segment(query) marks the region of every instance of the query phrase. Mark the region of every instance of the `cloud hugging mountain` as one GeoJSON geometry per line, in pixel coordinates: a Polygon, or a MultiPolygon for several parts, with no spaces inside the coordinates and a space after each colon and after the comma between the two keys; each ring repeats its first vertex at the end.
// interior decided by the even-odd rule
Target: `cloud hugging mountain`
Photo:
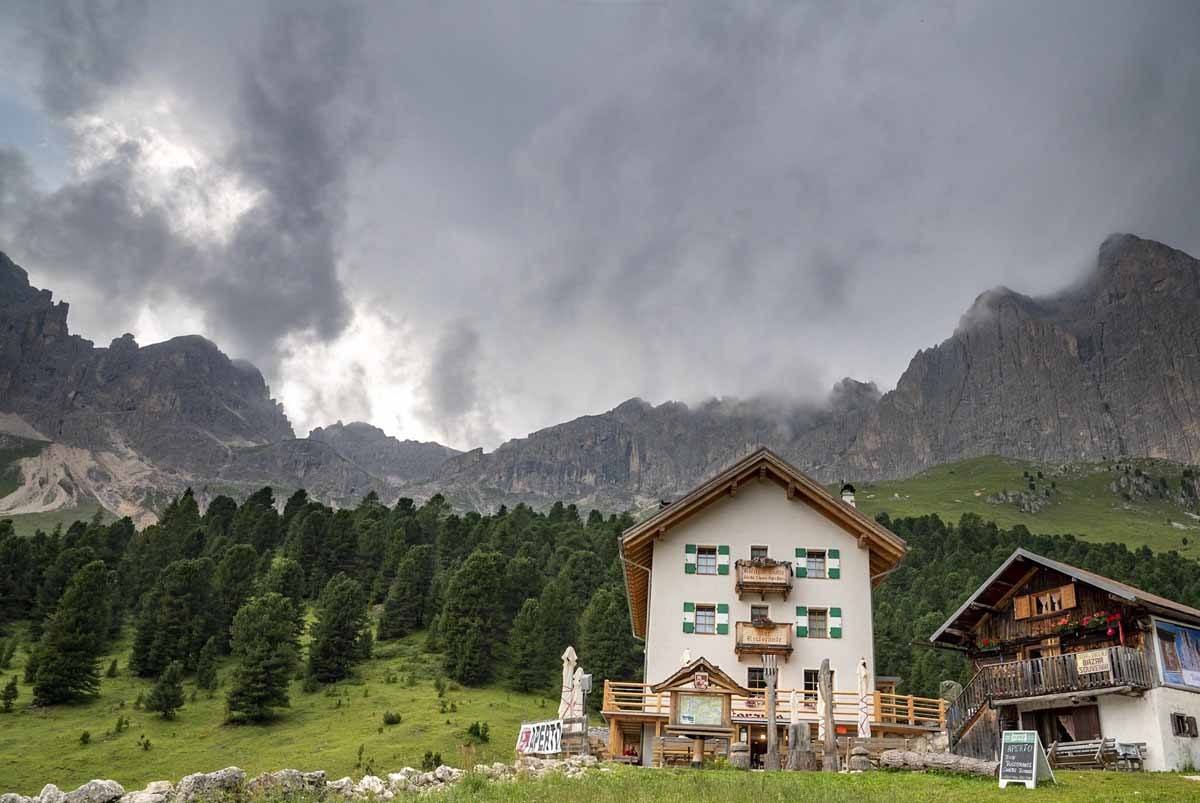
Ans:
{"type": "Polygon", "coordinates": [[[231,359],[204,337],[181,337],[141,348],[129,334],[102,348],[68,332],[67,305],[29,284],[26,272],[0,253],[0,444],[23,455],[5,470],[16,488],[0,500],[0,515],[47,511],[92,501],[147,524],[167,497],[191,485],[204,501],[222,492],[241,497],[268,483],[280,494],[302,486],[322,500],[343,505],[373,490],[386,500],[441,492],[461,507],[480,509],[520,502],[543,505],[559,500],[610,510],[645,507],[677,495],[723,465],[764,443],[824,481],[902,477],[948,461],[989,454],[1056,462],[1134,455],[1200,463],[1200,261],[1162,244],[1123,233],[1106,239],[1086,279],[1054,296],[1032,298],[1001,287],[982,293],[943,343],[915,354],[895,389],[881,395],[874,386],[846,378],[821,405],[792,401],[785,386],[772,398],[714,400],[691,407],[674,401],[655,406],[638,399],[508,441],[492,452],[459,452],[439,444],[399,440],[368,424],[338,422],[298,439],[256,367],[231,359]]]}

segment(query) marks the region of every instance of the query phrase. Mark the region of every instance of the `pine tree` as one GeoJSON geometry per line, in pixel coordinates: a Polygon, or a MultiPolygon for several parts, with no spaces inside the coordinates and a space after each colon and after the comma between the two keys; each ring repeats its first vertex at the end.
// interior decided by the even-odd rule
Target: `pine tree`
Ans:
{"type": "Polygon", "coordinates": [[[171,662],[164,670],[144,702],[144,706],[146,710],[158,712],[165,719],[174,719],[176,711],[184,705],[184,695],[182,683],[183,673],[183,665],[177,660],[171,662]]]}
{"type": "MultiPolygon", "coordinates": [[[[642,650],[633,637],[625,597],[621,590],[611,586],[598,589],[582,615],[580,626],[580,663],[588,668],[594,676],[594,683],[599,687],[603,680],[619,681],[637,679],[642,665],[642,650]]],[[[599,703],[599,695],[592,698],[599,703]]]]}
{"type": "Polygon", "coordinates": [[[509,640],[512,686],[516,691],[527,692],[541,688],[546,684],[548,678],[546,654],[547,650],[541,623],[541,614],[538,599],[526,599],[514,621],[509,640]]]}
{"type": "Polygon", "coordinates": [[[403,637],[421,628],[424,624],[425,612],[436,561],[433,548],[427,545],[419,545],[410,549],[400,563],[384,604],[384,609],[379,624],[378,637],[381,641],[403,637]]]}
{"type": "Polygon", "coordinates": [[[348,676],[352,667],[361,653],[361,640],[368,624],[366,599],[360,583],[339,572],[328,582],[319,596],[309,649],[308,673],[321,682],[332,682],[348,676]]]}
{"type": "Polygon", "coordinates": [[[11,712],[13,705],[19,694],[16,675],[13,675],[0,693],[0,709],[5,713],[11,712]]]}
{"type": "Polygon", "coordinates": [[[289,706],[288,686],[297,658],[292,604],[279,593],[269,592],[251,600],[235,616],[232,631],[232,653],[239,660],[232,676],[232,687],[227,699],[230,718],[256,721],[269,720],[276,708],[289,706]]]}
{"type": "Polygon", "coordinates": [[[297,638],[303,634],[305,624],[304,617],[305,613],[304,596],[305,578],[303,569],[298,562],[290,558],[281,556],[274,558],[263,582],[263,592],[273,592],[281,594],[292,603],[294,611],[294,622],[297,638]]]}
{"type": "Polygon", "coordinates": [[[454,679],[469,685],[478,685],[490,679],[496,671],[496,653],[505,634],[502,599],[505,560],[502,554],[493,552],[473,552],[452,576],[446,590],[446,600],[441,619],[441,636],[446,648],[446,672],[454,679]]]}
{"type": "Polygon", "coordinates": [[[226,551],[216,568],[213,585],[221,611],[217,629],[218,645],[222,651],[227,651],[229,640],[229,629],[236,613],[253,592],[256,578],[258,555],[254,548],[248,544],[235,544],[226,551]]]}
{"type": "Polygon", "coordinates": [[[197,688],[212,692],[217,686],[217,650],[215,637],[210,637],[201,650],[197,665],[195,680],[197,688]]]}
{"type": "Polygon", "coordinates": [[[100,682],[100,668],[98,662],[103,646],[103,638],[110,616],[109,573],[102,561],[93,561],[79,570],[68,584],[47,624],[38,652],[36,676],[34,682],[34,703],[40,705],[68,702],[98,693],[100,682]]]}
{"type": "Polygon", "coordinates": [[[138,617],[130,667],[140,677],[157,677],[171,661],[178,660],[187,668],[195,668],[200,650],[210,637],[218,634],[221,610],[211,583],[215,568],[211,558],[201,558],[176,561],[167,566],[157,581],[154,588],[142,602],[142,609],[138,617]]]}

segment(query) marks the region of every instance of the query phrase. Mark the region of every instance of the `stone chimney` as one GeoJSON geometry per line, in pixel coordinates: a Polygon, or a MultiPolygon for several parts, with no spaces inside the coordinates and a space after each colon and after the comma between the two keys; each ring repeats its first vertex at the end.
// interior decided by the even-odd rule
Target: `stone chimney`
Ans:
{"type": "Polygon", "coordinates": [[[855,487],[849,483],[845,483],[842,487],[840,493],[842,501],[852,507],[856,507],[855,494],[855,487]]]}

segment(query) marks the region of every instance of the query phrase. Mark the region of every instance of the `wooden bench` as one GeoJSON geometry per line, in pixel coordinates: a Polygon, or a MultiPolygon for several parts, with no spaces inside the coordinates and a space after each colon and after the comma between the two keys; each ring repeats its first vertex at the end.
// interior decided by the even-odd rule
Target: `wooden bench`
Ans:
{"type": "Polygon", "coordinates": [[[1142,769],[1146,748],[1145,743],[1121,742],[1113,738],[1068,742],[1053,742],[1048,753],[1048,759],[1052,767],[1072,769],[1142,769]]]}

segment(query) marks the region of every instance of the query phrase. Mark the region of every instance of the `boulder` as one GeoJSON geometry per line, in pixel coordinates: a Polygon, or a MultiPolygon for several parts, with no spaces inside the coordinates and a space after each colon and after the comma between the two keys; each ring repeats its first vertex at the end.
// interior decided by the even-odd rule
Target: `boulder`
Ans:
{"type": "Polygon", "coordinates": [[[414,780],[421,774],[420,770],[410,767],[404,767],[400,771],[387,774],[387,783],[393,792],[400,792],[409,790],[413,785],[414,780]]]}
{"type": "Polygon", "coordinates": [[[247,790],[253,794],[279,793],[284,795],[291,794],[304,790],[306,786],[303,774],[299,771],[294,769],[285,769],[274,772],[269,772],[258,775],[247,784],[247,790]]]}
{"type": "Polygon", "coordinates": [[[39,803],[65,803],[66,799],[66,793],[62,791],[54,784],[46,784],[36,798],[39,803]]]}
{"type": "Polygon", "coordinates": [[[233,795],[241,791],[245,780],[245,772],[238,767],[228,767],[224,769],[208,773],[195,773],[184,777],[176,787],[174,803],[191,803],[201,798],[226,794],[233,795]]]}
{"type": "Polygon", "coordinates": [[[36,803],[36,798],[29,797],[13,793],[6,793],[4,794],[0,794],[0,803],[36,803]]]}
{"type": "Polygon", "coordinates": [[[326,773],[321,769],[316,771],[304,772],[300,775],[305,788],[319,790],[324,788],[326,780],[326,773]]]}
{"type": "Polygon", "coordinates": [[[325,789],[329,792],[343,796],[349,796],[353,793],[354,787],[354,783],[350,777],[344,777],[336,780],[327,782],[325,789]]]}
{"type": "Polygon", "coordinates": [[[855,772],[867,771],[871,769],[871,763],[869,750],[860,745],[852,749],[847,765],[848,770],[855,772]]]}
{"type": "Polygon", "coordinates": [[[362,777],[358,783],[353,787],[353,794],[357,797],[371,797],[385,799],[391,799],[393,794],[382,779],[376,776],[371,775],[367,775],[362,777]]]}
{"type": "Polygon", "coordinates": [[[174,788],[171,781],[154,781],[144,789],[127,793],[120,799],[119,803],[166,803],[171,798],[174,788]]]}
{"type": "Polygon", "coordinates": [[[434,776],[438,782],[445,784],[455,783],[460,780],[466,774],[463,770],[451,767],[447,765],[441,765],[434,770],[434,776]]]}

